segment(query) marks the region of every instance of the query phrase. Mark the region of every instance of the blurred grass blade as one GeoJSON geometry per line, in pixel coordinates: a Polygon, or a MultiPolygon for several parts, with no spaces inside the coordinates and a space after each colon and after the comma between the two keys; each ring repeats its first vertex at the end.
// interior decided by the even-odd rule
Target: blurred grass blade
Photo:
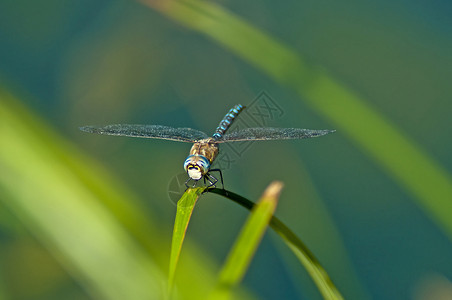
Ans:
{"type": "Polygon", "coordinates": [[[307,65],[296,52],[243,20],[212,2],[195,0],[140,0],[140,1],[188,27],[203,33],[230,50],[276,81],[293,89],[314,109],[330,121],[340,133],[344,133],[411,194],[452,240],[452,219],[449,214],[452,209],[452,177],[446,170],[411,140],[398,128],[352,91],[333,78],[321,68],[307,65]]]}
{"type": "Polygon", "coordinates": [[[0,90],[0,200],[4,206],[11,210],[27,227],[58,259],[95,299],[121,300],[126,299],[160,299],[163,294],[164,277],[152,258],[144,250],[128,233],[111,212],[99,200],[88,186],[59,154],[60,140],[50,138],[44,127],[27,113],[12,96],[0,90]]]}
{"type": "Polygon", "coordinates": [[[312,253],[294,233],[283,223],[278,218],[273,218],[270,223],[272,228],[279,234],[298,259],[306,269],[317,285],[320,292],[325,300],[343,300],[342,296],[335,286],[326,272],[312,253]]]}
{"type": "Polygon", "coordinates": [[[0,274],[0,300],[5,300],[10,299],[12,298],[7,296],[7,291],[5,281],[3,277],[5,276],[1,273],[0,274]]]}
{"type": "Polygon", "coordinates": [[[206,188],[188,188],[177,203],[177,211],[174,226],[172,239],[170,259],[169,269],[168,284],[168,294],[170,294],[173,287],[175,273],[180,254],[184,240],[187,228],[195,205],[197,200],[202,193],[206,188]]]}
{"type": "Polygon", "coordinates": [[[210,298],[211,299],[229,299],[231,291],[242,279],[263,236],[270,220],[275,210],[283,184],[280,182],[275,181],[268,186],[258,203],[253,208],[250,215],[242,229],[238,238],[228,256],[219,276],[219,281],[210,298]]]}
{"type": "MultiPolygon", "coordinates": [[[[10,210],[49,251],[53,253],[70,274],[96,299],[161,299],[165,291],[167,280],[160,270],[167,270],[170,255],[168,247],[171,238],[155,224],[152,214],[138,205],[139,199],[110,173],[90,158],[82,154],[71,144],[20,104],[19,100],[0,88],[0,198],[1,206],[10,210]]],[[[215,283],[216,262],[193,243],[185,241],[184,252],[190,259],[178,262],[177,291],[185,299],[200,299],[205,297],[215,283]]],[[[252,295],[241,289],[241,299],[251,299],[252,295]]]]}
{"type": "MultiPolygon", "coordinates": [[[[312,253],[296,235],[283,223],[277,217],[272,217],[270,221],[270,226],[277,234],[281,236],[284,241],[294,253],[313,280],[325,300],[342,300],[343,297],[334,285],[327,273],[312,253]]],[[[233,201],[250,210],[252,210],[255,204],[249,200],[239,195],[232,192],[220,189],[211,189],[210,192],[223,196],[233,201]]]]}

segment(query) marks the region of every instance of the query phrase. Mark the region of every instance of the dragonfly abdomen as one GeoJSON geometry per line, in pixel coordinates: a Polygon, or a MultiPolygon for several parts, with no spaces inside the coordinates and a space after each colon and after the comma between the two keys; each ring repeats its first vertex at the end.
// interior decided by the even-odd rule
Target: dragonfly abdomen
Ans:
{"type": "Polygon", "coordinates": [[[237,104],[231,109],[229,111],[222,120],[217,128],[214,133],[213,136],[214,139],[220,139],[225,133],[239,114],[245,107],[241,104],[237,104]]]}

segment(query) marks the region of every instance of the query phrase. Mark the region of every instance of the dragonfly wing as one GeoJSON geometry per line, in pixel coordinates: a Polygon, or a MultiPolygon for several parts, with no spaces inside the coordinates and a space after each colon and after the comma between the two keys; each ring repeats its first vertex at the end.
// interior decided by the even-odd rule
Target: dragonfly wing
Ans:
{"type": "Polygon", "coordinates": [[[189,128],[175,128],[166,126],[158,125],[122,124],[114,124],[116,125],[98,126],[88,126],[80,127],[80,130],[87,132],[108,135],[126,136],[130,137],[149,138],[186,142],[193,142],[209,137],[203,132],[189,128]]]}
{"type": "Polygon", "coordinates": [[[269,140],[301,139],[316,137],[328,134],[333,132],[336,130],[315,130],[295,128],[248,128],[225,134],[222,138],[216,140],[216,143],[232,142],[237,141],[246,141],[269,140]]]}

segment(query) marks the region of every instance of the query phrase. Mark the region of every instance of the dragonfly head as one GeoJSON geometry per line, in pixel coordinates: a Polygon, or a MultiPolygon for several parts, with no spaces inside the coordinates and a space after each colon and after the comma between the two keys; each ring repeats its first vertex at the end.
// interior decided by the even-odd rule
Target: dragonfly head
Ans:
{"type": "Polygon", "coordinates": [[[184,163],[184,168],[191,179],[196,180],[200,180],[208,171],[210,167],[210,163],[207,158],[202,155],[189,155],[186,159],[184,163]]]}

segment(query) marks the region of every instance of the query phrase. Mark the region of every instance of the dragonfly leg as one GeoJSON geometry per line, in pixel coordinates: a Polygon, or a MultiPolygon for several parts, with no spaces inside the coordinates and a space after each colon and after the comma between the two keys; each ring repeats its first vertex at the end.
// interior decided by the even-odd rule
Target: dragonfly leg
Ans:
{"type": "Polygon", "coordinates": [[[208,189],[209,188],[214,188],[216,183],[218,182],[218,179],[209,173],[206,173],[204,177],[209,183],[208,189]]]}
{"type": "Polygon", "coordinates": [[[192,179],[190,177],[185,181],[185,185],[188,190],[189,187],[188,182],[192,179]]]}
{"type": "Polygon", "coordinates": [[[189,181],[193,179],[189,177],[185,182],[185,186],[188,188],[186,189],[190,188],[194,188],[196,185],[197,181],[194,180],[193,185],[190,186],[188,183],[191,182],[189,181]]]}
{"type": "Polygon", "coordinates": [[[216,186],[214,185],[218,182],[217,178],[216,178],[212,175],[208,173],[207,173],[203,176],[204,178],[204,184],[207,185],[207,188],[214,187],[216,186]],[[210,182],[208,186],[206,181],[210,182]]]}
{"type": "MultiPolygon", "coordinates": [[[[213,172],[218,172],[220,174],[220,178],[223,189],[224,189],[224,184],[223,180],[222,171],[219,169],[212,169],[208,171],[210,172],[208,173],[213,172]]],[[[218,179],[216,179],[213,175],[209,174],[211,176],[216,180],[215,183],[219,182],[218,181],[218,179]]]]}
{"type": "MultiPolygon", "coordinates": [[[[211,170],[203,176],[204,184],[207,185],[207,181],[209,183],[208,188],[214,188],[216,183],[218,182],[218,179],[209,172],[219,172],[222,186],[224,190],[224,185],[222,173],[220,169],[213,169],[211,170]]],[[[199,180],[194,180],[192,178],[188,178],[185,182],[185,186],[188,188],[194,188],[199,180]],[[189,184],[190,180],[193,180],[193,186],[189,184]]]]}

